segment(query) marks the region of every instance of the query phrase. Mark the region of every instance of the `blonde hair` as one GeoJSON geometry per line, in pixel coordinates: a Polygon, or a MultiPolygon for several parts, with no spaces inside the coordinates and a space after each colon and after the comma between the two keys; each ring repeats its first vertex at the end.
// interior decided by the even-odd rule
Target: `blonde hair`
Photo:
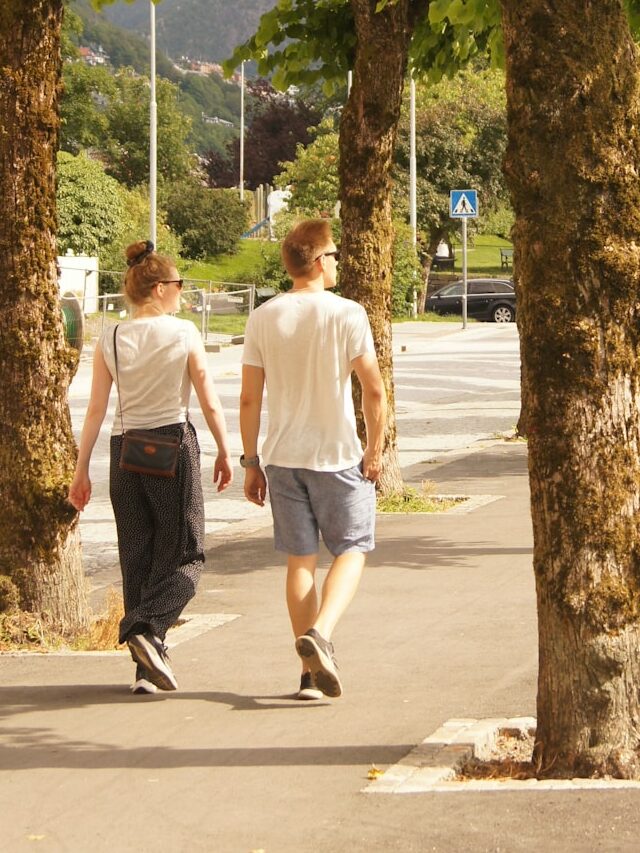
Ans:
{"type": "Polygon", "coordinates": [[[304,221],[295,226],[287,235],[282,244],[281,252],[283,263],[287,271],[293,278],[305,276],[310,273],[317,258],[332,240],[331,226],[327,219],[313,219],[304,221]]]}
{"type": "Polygon", "coordinates": [[[141,305],[150,299],[153,287],[159,282],[165,280],[172,276],[176,266],[175,262],[169,257],[156,253],[152,241],[139,241],[129,245],[125,251],[128,267],[124,282],[124,292],[129,301],[136,305],[141,305]]]}

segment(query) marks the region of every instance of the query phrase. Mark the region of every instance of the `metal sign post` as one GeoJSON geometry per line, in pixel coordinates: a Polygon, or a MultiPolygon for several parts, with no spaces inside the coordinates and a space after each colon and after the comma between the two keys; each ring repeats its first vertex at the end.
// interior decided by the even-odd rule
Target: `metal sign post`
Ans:
{"type": "Polygon", "coordinates": [[[468,283],[467,258],[467,220],[466,218],[462,220],[462,263],[463,285],[462,311],[463,325],[463,329],[467,329],[467,305],[468,283]]]}
{"type": "Polygon", "coordinates": [[[467,220],[478,216],[477,190],[466,189],[450,191],[450,217],[462,219],[462,261],[463,283],[462,306],[463,330],[467,328],[467,299],[468,287],[467,264],[467,220]]]}

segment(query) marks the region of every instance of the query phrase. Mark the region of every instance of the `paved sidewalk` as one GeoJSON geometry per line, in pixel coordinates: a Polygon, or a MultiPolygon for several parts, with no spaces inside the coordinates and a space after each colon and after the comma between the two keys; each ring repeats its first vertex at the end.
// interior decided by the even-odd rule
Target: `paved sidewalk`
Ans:
{"type": "MultiPolygon", "coordinates": [[[[451,452],[472,447],[503,432],[513,430],[519,411],[519,355],[517,331],[514,325],[472,324],[464,332],[459,323],[434,323],[408,322],[393,326],[394,372],[399,453],[402,469],[422,461],[439,459],[451,452]]],[[[115,391],[111,396],[111,407],[94,451],[91,467],[93,498],[80,518],[85,570],[91,581],[93,591],[92,604],[99,611],[106,589],[119,583],[115,525],[108,495],[108,460],[109,436],[115,403],[115,391]]],[[[242,495],[242,471],[237,466],[235,483],[220,496],[210,483],[215,445],[196,406],[192,415],[201,443],[207,542],[211,545],[239,534],[238,527],[260,528],[270,523],[270,513],[247,502],[242,495]]],[[[242,347],[233,345],[207,357],[227,417],[232,455],[237,460],[242,452],[238,418],[242,347]]],[[[70,389],[70,403],[75,435],[79,436],[88,400],[91,377],[91,355],[89,351],[83,354],[79,370],[70,389]]]]}
{"type": "Polygon", "coordinates": [[[438,465],[417,464],[406,473],[417,482],[427,473],[443,491],[496,497],[466,515],[381,516],[377,541],[363,584],[335,638],[346,691],[341,700],[301,704],[290,698],[299,674],[283,600],[283,573],[267,528],[219,545],[209,552],[206,572],[191,611],[238,617],[178,645],[172,651],[180,692],[140,698],[126,693],[132,667],[126,655],[48,657],[33,655],[0,658],[0,705],[3,721],[0,755],[0,838],[6,851],[215,851],[219,853],[318,853],[346,851],[610,851],[637,850],[640,794],[636,791],[520,792],[403,795],[363,794],[371,764],[385,770],[450,718],[531,715],[535,713],[536,633],[525,445],[499,442],[438,465]]]}
{"type": "MultiPolygon", "coordinates": [[[[300,675],[285,607],[282,559],[274,552],[268,519],[243,518],[210,535],[206,569],[186,626],[175,631],[172,655],[180,691],[136,698],[127,691],[133,668],[127,654],[0,657],[0,849],[16,853],[37,849],[47,853],[205,851],[216,853],[369,853],[373,851],[637,851],[640,831],[640,791],[619,791],[380,794],[364,793],[371,764],[383,770],[397,763],[448,719],[535,715],[537,643],[525,444],[491,440],[491,432],[514,422],[512,365],[493,382],[493,397],[479,375],[490,374],[508,337],[490,327],[479,327],[464,345],[477,348],[477,377],[462,370],[460,338],[451,332],[435,343],[417,333],[396,360],[402,442],[413,433],[413,445],[401,451],[407,481],[434,480],[440,492],[484,496],[469,513],[379,517],[377,550],[371,555],[361,588],[334,638],[346,694],[337,700],[301,704],[291,697],[300,675]]],[[[93,578],[103,582],[108,569],[98,566],[93,578]]]]}

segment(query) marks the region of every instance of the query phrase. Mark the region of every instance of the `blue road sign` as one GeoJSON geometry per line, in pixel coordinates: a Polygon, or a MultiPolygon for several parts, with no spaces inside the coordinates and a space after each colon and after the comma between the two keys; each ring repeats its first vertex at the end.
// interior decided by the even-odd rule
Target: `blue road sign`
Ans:
{"type": "Polygon", "coordinates": [[[478,216],[478,209],[477,190],[466,189],[462,190],[450,190],[450,217],[455,218],[474,218],[478,216]]]}

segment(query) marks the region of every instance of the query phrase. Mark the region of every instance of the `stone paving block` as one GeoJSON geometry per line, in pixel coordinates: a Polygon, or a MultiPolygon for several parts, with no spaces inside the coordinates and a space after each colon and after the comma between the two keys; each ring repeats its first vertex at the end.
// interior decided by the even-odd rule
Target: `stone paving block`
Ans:
{"type": "Polygon", "coordinates": [[[417,770],[409,777],[396,789],[396,793],[417,793],[422,792],[427,788],[444,783],[449,779],[453,779],[455,772],[451,767],[433,767],[431,768],[421,768],[417,770]]]}
{"type": "Polygon", "coordinates": [[[400,760],[399,764],[406,764],[416,766],[433,766],[443,763],[441,756],[446,744],[426,744],[422,743],[416,747],[406,756],[400,760]]]}

